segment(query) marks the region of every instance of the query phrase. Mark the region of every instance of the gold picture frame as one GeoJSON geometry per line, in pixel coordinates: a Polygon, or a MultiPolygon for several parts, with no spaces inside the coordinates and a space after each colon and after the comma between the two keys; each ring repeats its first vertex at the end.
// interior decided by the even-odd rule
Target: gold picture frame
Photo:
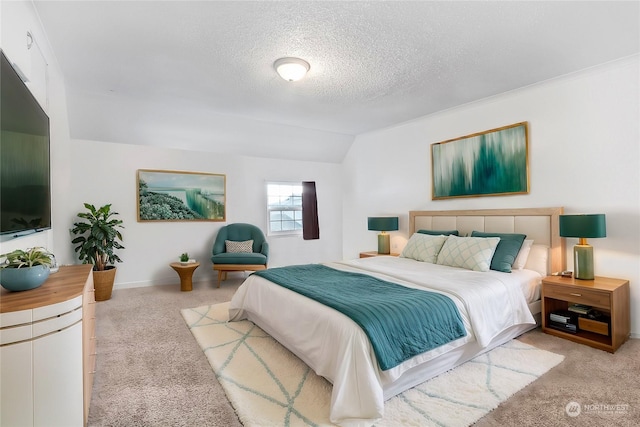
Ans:
{"type": "Polygon", "coordinates": [[[207,221],[222,222],[226,221],[226,175],[221,174],[196,172],[140,169],[137,172],[137,222],[158,221],[207,221]]]}
{"type": "Polygon", "coordinates": [[[431,144],[432,194],[432,200],[466,197],[529,194],[528,127],[527,121],[514,124],[437,143],[431,144]]]}

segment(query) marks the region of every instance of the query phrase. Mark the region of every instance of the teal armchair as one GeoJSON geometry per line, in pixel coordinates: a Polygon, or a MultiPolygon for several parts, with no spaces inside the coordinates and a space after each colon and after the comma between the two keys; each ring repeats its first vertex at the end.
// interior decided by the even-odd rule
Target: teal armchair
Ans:
{"type": "Polygon", "coordinates": [[[256,271],[266,269],[269,255],[269,246],[263,232],[255,225],[243,223],[234,223],[223,227],[220,229],[213,245],[211,260],[213,264],[213,270],[218,272],[218,288],[222,280],[226,280],[228,271],[256,271]],[[250,247],[248,241],[252,241],[250,247]]]}

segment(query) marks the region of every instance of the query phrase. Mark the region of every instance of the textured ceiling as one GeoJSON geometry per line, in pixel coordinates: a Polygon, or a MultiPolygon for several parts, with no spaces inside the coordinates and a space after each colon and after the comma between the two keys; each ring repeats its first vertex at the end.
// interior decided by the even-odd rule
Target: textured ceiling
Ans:
{"type": "Polygon", "coordinates": [[[65,77],[72,138],[76,138],[273,157],[341,162],[355,135],[388,126],[620,58],[639,53],[639,2],[433,2],[352,2],[144,1],[33,1],[65,77]],[[312,66],[306,78],[292,84],[279,78],[273,68],[273,61],[284,56],[300,56],[312,66]]]}

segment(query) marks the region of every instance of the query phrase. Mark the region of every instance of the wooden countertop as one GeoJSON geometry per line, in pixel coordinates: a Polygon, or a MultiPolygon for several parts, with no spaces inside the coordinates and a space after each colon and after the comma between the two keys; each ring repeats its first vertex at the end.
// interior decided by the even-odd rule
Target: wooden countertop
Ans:
{"type": "Polygon", "coordinates": [[[15,292],[1,288],[0,293],[0,313],[4,313],[37,308],[65,301],[81,295],[93,266],[89,264],[81,265],[61,266],[58,272],[50,274],[50,275],[43,285],[35,289],[25,291],[15,292]]]}

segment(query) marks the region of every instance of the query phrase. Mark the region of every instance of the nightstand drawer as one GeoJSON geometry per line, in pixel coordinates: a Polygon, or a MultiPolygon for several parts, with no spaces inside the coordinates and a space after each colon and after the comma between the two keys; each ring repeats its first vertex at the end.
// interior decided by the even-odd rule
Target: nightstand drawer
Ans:
{"type": "Polygon", "coordinates": [[[573,302],[601,308],[609,309],[611,305],[610,292],[600,292],[584,288],[577,288],[565,286],[559,286],[551,284],[545,284],[544,289],[544,297],[573,302]]]}

